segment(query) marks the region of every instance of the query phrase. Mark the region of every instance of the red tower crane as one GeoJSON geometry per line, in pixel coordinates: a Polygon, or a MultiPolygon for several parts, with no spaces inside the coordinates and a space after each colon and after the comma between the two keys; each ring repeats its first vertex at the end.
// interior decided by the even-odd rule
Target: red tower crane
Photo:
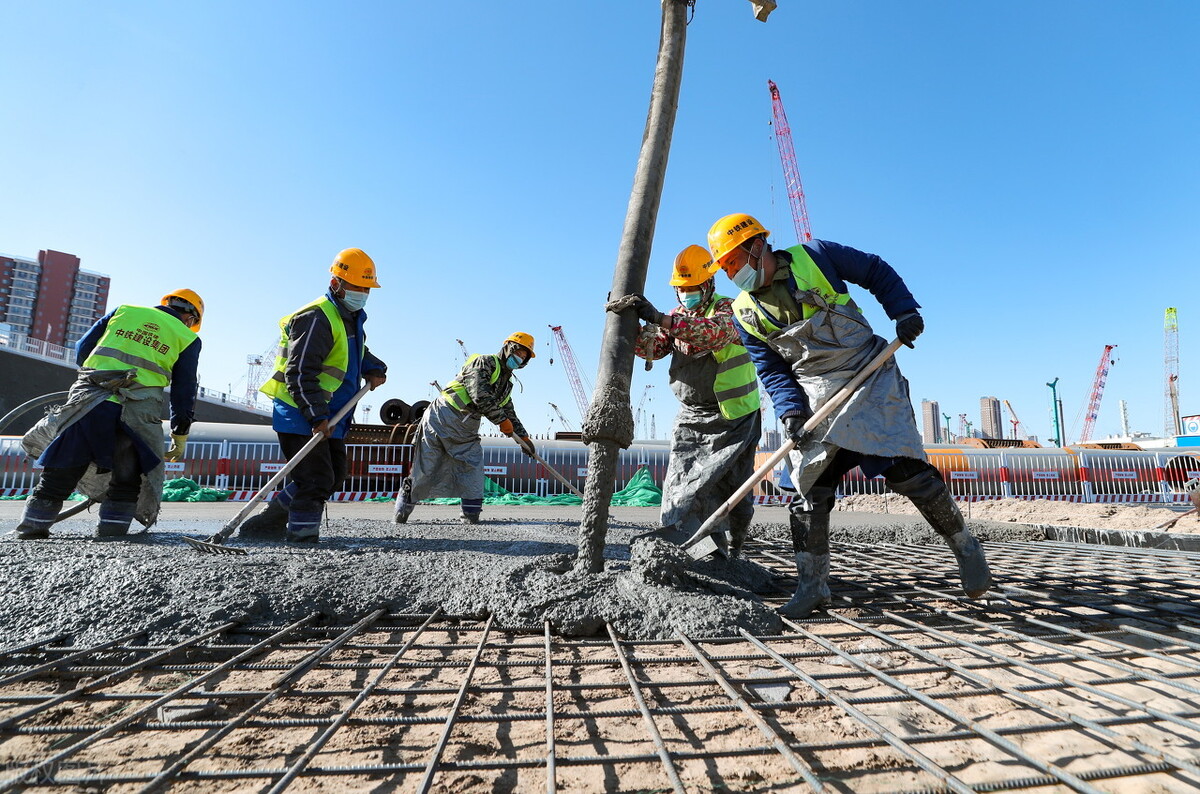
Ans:
{"type": "Polygon", "coordinates": [[[1021,437],[1019,430],[1021,426],[1021,422],[1015,410],[1006,398],[1003,402],[1007,408],[1012,418],[1009,420],[1013,427],[1013,439],[1018,441],[1021,437]]]}
{"type": "Polygon", "coordinates": [[[586,420],[589,402],[584,389],[583,383],[574,354],[566,338],[561,325],[557,326],[548,326],[552,332],[559,355],[562,359],[567,372],[568,380],[580,411],[581,419],[586,420]]]}
{"type": "Polygon", "coordinates": [[[795,227],[798,243],[810,241],[812,237],[799,168],[793,146],[790,128],[777,86],[773,81],[768,80],[769,89],[771,94],[775,137],[784,173],[786,189],[795,227]]]}
{"type": "Polygon", "coordinates": [[[1090,440],[1098,413],[1110,366],[1113,362],[1110,355],[1116,345],[1106,345],[1097,368],[1089,401],[1085,414],[1083,428],[1079,438],[1079,443],[1084,443],[1090,440]]]}

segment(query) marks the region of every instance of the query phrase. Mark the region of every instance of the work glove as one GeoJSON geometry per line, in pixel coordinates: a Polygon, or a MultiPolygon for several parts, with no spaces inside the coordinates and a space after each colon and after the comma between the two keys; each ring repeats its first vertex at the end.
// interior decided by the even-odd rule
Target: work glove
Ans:
{"type": "Polygon", "coordinates": [[[524,453],[531,458],[536,455],[536,449],[531,439],[527,436],[518,437],[518,443],[524,453]]]}
{"type": "Polygon", "coordinates": [[[503,434],[510,436],[514,433],[514,426],[511,420],[506,418],[499,423],[498,427],[503,434]]]}
{"type": "Polygon", "coordinates": [[[619,312],[632,307],[641,321],[651,325],[662,325],[665,315],[657,310],[650,301],[641,295],[633,294],[609,302],[605,307],[610,311],[619,312]]]}
{"type": "Polygon", "coordinates": [[[804,425],[812,414],[806,415],[800,412],[790,412],[781,418],[783,423],[786,435],[799,446],[803,441],[807,434],[804,429],[804,425]]]}
{"type": "Polygon", "coordinates": [[[186,447],[188,436],[187,434],[171,434],[171,444],[164,456],[164,461],[177,462],[183,459],[186,447]]]}
{"type": "Polygon", "coordinates": [[[322,435],[326,438],[331,437],[332,429],[329,424],[328,419],[323,419],[312,426],[312,435],[322,435]]]}
{"type": "Polygon", "coordinates": [[[924,321],[920,314],[916,312],[911,312],[896,319],[896,334],[900,341],[910,348],[914,348],[913,342],[924,330],[924,321]]]}

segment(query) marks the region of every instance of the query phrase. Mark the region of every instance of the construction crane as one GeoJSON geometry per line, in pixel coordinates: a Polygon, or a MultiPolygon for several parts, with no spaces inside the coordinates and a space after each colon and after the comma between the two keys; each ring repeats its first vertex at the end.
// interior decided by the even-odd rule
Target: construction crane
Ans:
{"type": "MultiPolygon", "coordinates": [[[[581,375],[573,352],[566,338],[561,325],[555,326],[549,326],[552,333],[559,356],[562,358],[569,382],[580,412],[581,420],[586,420],[589,402],[584,389],[584,382],[581,375]]],[[[592,390],[589,383],[588,391],[592,390]]]]}
{"type": "Polygon", "coordinates": [[[565,431],[574,432],[574,427],[566,417],[562,413],[558,406],[551,401],[549,404],[560,421],[565,431]]]}
{"type": "Polygon", "coordinates": [[[945,422],[946,434],[945,443],[952,443],[951,423],[951,415],[944,413],[942,415],[945,422]]]}
{"type": "Polygon", "coordinates": [[[462,339],[457,339],[455,340],[460,347],[464,362],[469,358],[469,354],[467,349],[462,339]]]}
{"type": "Polygon", "coordinates": [[[794,151],[790,128],[777,86],[773,81],[767,80],[772,102],[774,133],[784,173],[785,186],[793,218],[798,243],[809,242],[812,238],[805,198],[796,156],[794,151]]]}
{"type": "Polygon", "coordinates": [[[1013,428],[1013,440],[1020,440],[1022,436],[1019,432],[1021,426],[1021,422],[1015,410],[1011,405],[1008,400],[1004,399],[1003,402],[1012,418],[1009,420],[1013,428]]]}
{"type": "Polygon", "coordinates": [[[643,408],[649,393],[653,386],[652,384],[649,384],[644,387],[642,395],[635,413],[634,426],[635,424],[635,435],[638,431],[639,427],[642,427],[643,423],[643,408]]]}
{"type": "Polygon", "coordinates": [[[1079,443],[1089,442],[1096,421],[1110,366],[1114,361],[1110,354],[1117,345],[1106,345],[1097,368],[1088,404],[1085,413],[1083,427],[1079,437],[1079,443]]]}
{"type": "Polygon", "coordinates": [[[1178,385],[1179,365],[1178,325],[1176,307],[1166,308],[1164,330],[1165,409],[1164,414],[1164,435],[1170,437],[1181,435],[1178,385]]]}

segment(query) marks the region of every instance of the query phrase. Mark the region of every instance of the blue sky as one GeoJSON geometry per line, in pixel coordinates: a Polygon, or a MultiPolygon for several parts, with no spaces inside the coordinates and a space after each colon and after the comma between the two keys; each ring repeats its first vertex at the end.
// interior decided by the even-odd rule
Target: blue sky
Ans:
{"type": "MultiPolygon", "coordinates": [[[[0,70],[0,252],[32,258],[44,247],[78,254],[87,268],[113,276],[112,302],[147,303],[176,285],[194,287],[208,302],[201,372],[203,386],[245,390],[246,356],[271,347],[278,318],[323,291],[328,263],[340,248],[358,245],[374,257],[384,286],[368,303],[370,348],[390,365],[390,382],[368,400],[429,398],[429,380],[451,380],[461,362],[457,338],[472,352],[491,352],[515,329],[536,335],[538,359],[522,373],[516,406],[531,431],[547,431],[553,401],[578,425],[578,412],[546,326],[562,324],[585,372],[595,371],[603,315],[647,108],[661,16],[658,2],[378,2],[32,3],[0,0],[4,55],[0,70]]],[[[646,292],[665,311],[675,300],[666,282],[675,252],[703,238],[715,218],[736,210],[757,214],[783,246],[796,242],[770,124],[769,78],[778,84],[786,104],[815,236],[880,254],[900,272],[924,308],[928,332],[900,357],[917,405],[926,397],[978,424],[980,396],[1006,398],[1041,439],[1051,436],[1048,382],[1057,376],[1070,439],[1076,435],[1103,345],[1118,344],[1095,435],[1120,432],[1118,400],[1127,400],[1132,428],[1157,433],[1163,429],[1163,314],[1168,305],[1179,309],[1181,412],[1200,415],[1200,372],[1190,354],[1198,315],[1192,273],[1200,218],[1199,5],[1189,0],[1016,2],[784,0],[766,25],[754,20],[747,0],[699,0],[689,31],[682,93],[646,292]]],[[[647,385],[660,439],[676,411],[663,364],[646,373],[639,361],[634,376],[634,405],[647,385]]],[[[855,293],[882,336],[894,330],[864,290],[855,293]]]]}

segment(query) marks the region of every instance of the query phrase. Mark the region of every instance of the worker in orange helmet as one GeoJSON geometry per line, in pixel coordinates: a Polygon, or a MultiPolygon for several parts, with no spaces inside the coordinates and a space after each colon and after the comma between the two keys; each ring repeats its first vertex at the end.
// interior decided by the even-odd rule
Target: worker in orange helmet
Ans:
{"type": "MultiPolygon", "coordinates": [[[[674,424],[668,466],[663,485],[661,526],[679,533],[681,540],[691,536],[754,472],[754,458],[761,431],[760,401],[754,366],[741,343],[732,315],[732,300],[715,292],[714,275],[719,268],[705,248],[691,244],[676,256],[670,281],[680,304],[664,315],[641,295],[625,296],[607,304],[610,312],[632,308],[646,325],[635,346],[635,355],[650,361],[670,356],[670,385],[681,405],[674,424]]],[[[749,493],[731,511],[726,521],[730,540],[722,529],[713,536],[719,555],[739,556],[754,513],[749,493]]]]}
{"type": "Polygon", "coordinates": [[[829,518],[842,476],[857,466],[868,479],[882,474],[892,490],[909,498],[956,555],[963,590],[971,598],[981,597],[991,586],[990,571],[982,545],[971,533],[938,470],[927,462],[911,404],[908,385],[893,358],[872,373],[834,414],[807,432],[804,425],[818,408],[889,344],[874,332],[848,292],[848,281],[869,289],[895,323],[897,339],[910,347],[925,328],[918,304],[897,272],[880,257],[832,242],[815,240],[785,249],[773,249],[768,242],[769,233],[754,217],[740,212],[720,218],[709,230],[708,241],[713,258],[741,291],[732,304],[738,332],[783,425],[796,446],[791,456],[796,490],[804,497],[791,506],[791,531],[799,584],[792,598],[780,611],[787,617],[803,618],[829,600],[829,518]]]}
{"type": "Polygon", "coordinates": [[[506,435],[514,439],[525,454],[533,457],[537,450],[516,413],[511,397],[513,374],[534,359],[534,338],[529,333],[515,332],[505,339],[498,354],[476,354],[468,358],[457,377],[446,386],[422,414],[413,448],[413,459],[409,476],[404,479],[397,495],[394,518],[396,523],[406,523],[418,501],[429,498],[461,498],[461,518],[464,523],[477,524],[481,517],[484,492],[483,456],[479,433],[482,416],[489,419],[506,435]]]}
{"type": "Polygon", "coordinates": [[[204,312],[204,301],[191,289],[178,289],[164,295],[159,306],[121,305],[97,321],[76,343],[76,359],[80,369],[63,406],[46,416],[25,435],[22,446],[45,469],[30,497],[16,535],[21,539],[47,538],[61,506],[75,489],[100,503],[97,538],[125,537],[134,518],[148,528],[157,520],[164,478],[162,462],[182,460],[191,426],[198,383],[197,371],[201,342],[198,336],[204,312]],[[163,420],[166,386],[170,386],[170,446],[164,450],[163,420]]]}

